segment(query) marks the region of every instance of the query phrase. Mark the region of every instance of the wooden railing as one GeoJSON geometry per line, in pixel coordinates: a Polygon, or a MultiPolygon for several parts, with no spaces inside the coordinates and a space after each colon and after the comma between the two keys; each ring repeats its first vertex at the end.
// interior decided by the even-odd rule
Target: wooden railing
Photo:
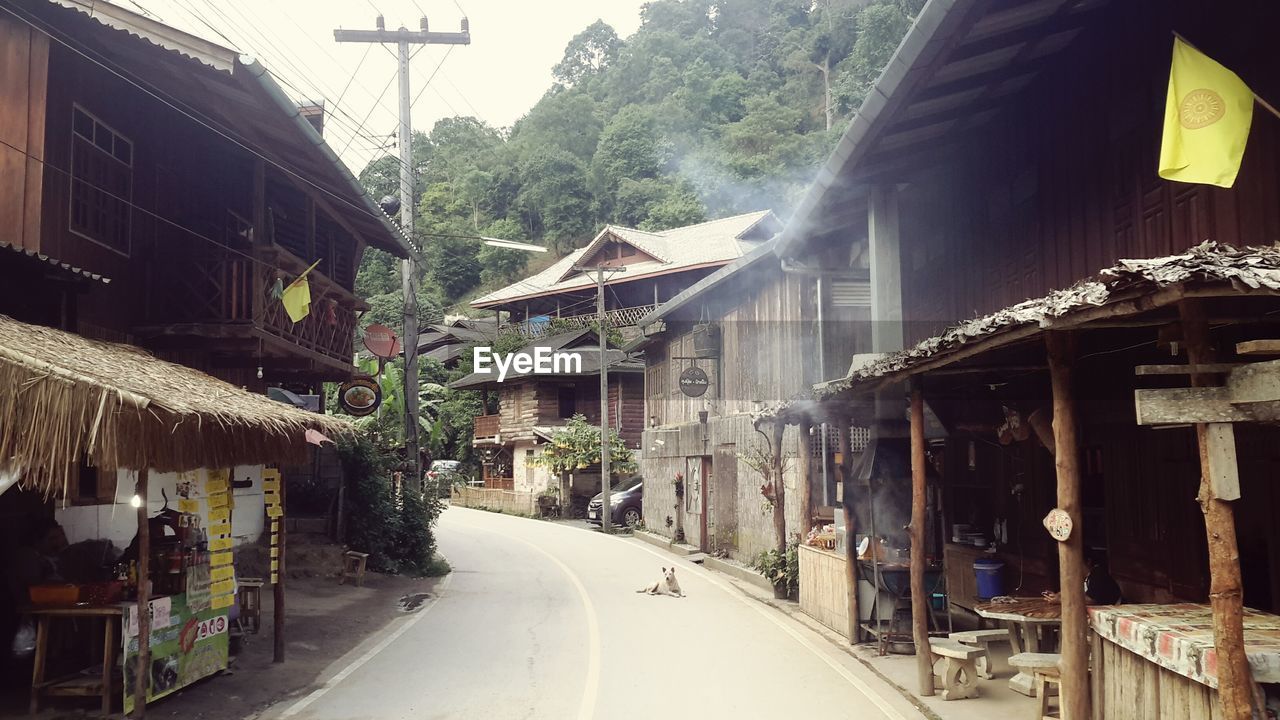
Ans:
{"type": "Polygon", "coordinates": [[[501,427],[499,414],[475,416],[474,421],[473,438],[480,439],[494,438],[499,435],[501,427]]]}
{"type": "MultiPolygon", "coordinates": [[[[569,330],[591,327],[596,323],[597,315],[595,312],[551,319],[545,322],[518,323],[507,326],[507,329],[529,338],[537,338],[569,330]]],[[[656,309],[657,305],[644,305],[635,307],[619,308],[606,311],[607,324],[611,327],[628,327],[636,325],[644,316],[656,309]]]]}

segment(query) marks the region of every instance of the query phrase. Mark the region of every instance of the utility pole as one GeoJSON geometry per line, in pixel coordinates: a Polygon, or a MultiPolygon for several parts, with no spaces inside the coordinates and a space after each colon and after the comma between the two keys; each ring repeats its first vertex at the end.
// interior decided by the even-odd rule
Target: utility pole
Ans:
{"type": "MultiPolygon", "coordinates": [[[[336,42],[395,43],[398,48],[399,125],[398,138],[400,161],[400,213],[403,232],[412,243],[414,220],[414,202],[413,197],[411,103],[409,74],[410,46],[432,44],[465,45],[470,44],[469,21],[464,17],[461,22],[461,33],[429,32],[427,17],[420,18],[420,31],[410,31],[402,26],[397,31],[386,31],[383,17],[379,15],[376,20],[376,30],[370,31],[335,29],[334,35],[336,42]]],[[[402,262],[403,324],[405,431],[406,455],[414,474],[414,481],[419,488],[424,479],[419,450],[418,353],[416,344],[418,332],[418,310],[414,278],[417,273],[415,251],[411,248],[408,258],[402,262]]]]}
{"type": "Polygon", "coordinates": [[[608,376],[608,344],[607,317],[605,309],[604,281],[606,272],[625,272],[626,268],[603,266],[591,267],[575,266],[574,269],[586,273],[595,272],[597,284],[597,329],[599,349],[599,358],[601,453],[602,502],[601,507],[602,532],[609,535],[612,531],[611,502],[610,451],[611,447],[609,423],[608,376]]]}

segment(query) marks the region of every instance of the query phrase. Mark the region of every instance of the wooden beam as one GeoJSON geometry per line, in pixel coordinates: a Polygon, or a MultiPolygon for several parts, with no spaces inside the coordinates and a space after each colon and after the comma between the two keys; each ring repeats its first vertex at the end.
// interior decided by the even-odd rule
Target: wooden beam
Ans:
{"type": "MultiPolygon", "coordinates": [[[[1218,694],[1223,720],[1249,720],[1252,716],[1251,694],[1253,683],[1244,646],[1242,581],[1233,507],[1226,500],[1215,495],[1212,479],[1211,444],[1208,425],[1200,422],[1196,427],[1201,463],[1201,482],[1198,497],[1204,517],[1209,553],[1210,589],[1214,643],[1218,660],[1218,694]]],[[[1211,364],[1216,360],[1202,303],[1194,300],[1185,300],[1179,306],[1189,363],[1195,365],[1211,364]]],[[[1191,378],[1193,386],[1202,387],[1212,382],[1212,377],[1194,373],[1191,378]]]]}
{"type": "MultiPolygon", "coordinates": [[[[255,249],[267,246],[272,241],[267,236],[267,224],[265,194],[265,161],[260,157],[256,157],[253,162],[252,195],[251,199],[253,235],[252,241],[255,249]]],[[[252,317],[255,323],[262,324],[265,318],[264,297],[265,287],[269,272],[258,263],[250,263],[252,275],[250,289],[252,308],[252,317]]]]}
{"type": "Polygon", "coordinates": [[[784,559],[787,549],[787,539],[785,523],[785,480],[783,476],[783,450],[782,445],[786,427],[783,421],[779,419],[774,421],[772,425],[771,461],[772,469],[771,473],[774,486],[773,521],[776,549],[784,559]]]}
{"type": "Polygon", "coordinates": [[[926,469],[924,426],[924,403],[919,378],[913,378],[910,399],[910,432],[912,487],[912,499],[910,529],[910,581],[912,626],[917,664],[918,693],[922,696],[934,696],[933,658],[929,643],[928,620],[928,603],[932,601],[926,590],[925,580],[926,469]]]}
{"type": "MultiPolygon", "coordinates": [[[[136,512],[138,530],[137,593],[136,607],[138,634],[138,651],[136,656],[133,718],[145,718],[150,674],[150,645],[151,619],[149,610],[150,594],[150,555],[151,549],[148,514],[148,468],[144,467],[138,470],[135,492],[142,500],[136,512]]],[[[123,644],[128,645],[127,636],[123,644]]]]}
{"type": "Polygon", "coordinates": [[[1280,355],[1280,340],[1272,339],[1261,339],[1237,343],[1236,348],[1237,354],[1242,355],[1270,355],[1268,356],[1280,355]]]}
{"type": "Polygon", "coordinates": [[[1252,403],[1232,404],[1229,388],[1221,386],[1155,389],[1141,389],[1134,391],[1138,425],[1179,425],[1193,423],[1236,422],[1266,422],[1275,420],[1280,412],[1276,403],[1252,403]]]}
{"type": "Polygon", "coordinates": [[[1272,403],[1280,401],[1280,360],[1259,362],[1237,367],[1230,374],[1227,380],[1228,396],[1230,403],[1237,404],[1272,403]]]}
{"type": "Polygon", "coordinates": [[[798,444],[799,495],[798,503],[801,514],[800,519],[799,533],[802,540],[807,537],[812,527],[813,510],[812,493],[812,447],[811,432],[813,427],[810,419],[806,416],[799,422],[798,444]]]}
{"type": "Polygon", "coordinates": [[[857,644],[858,638],[857,555],[856,527],[852,493],[852,475],[853,463],[849,423],[847,419],[837,419],[838,443],[841,460],[839,471],[844,528],[845,573],[847,584],[846,606],[847,614],[846,634],[850,644],[857,644]]]}
{"type": "Polygon", "coordinates": [[[1061,675],[1060,696],[1062,720],[1088,720],[1090,716],[1088,620],[1086,609],[1083,536],[1084,526],[1081,510],[1081,485],[1073,377],[1073,367],[1076,357],[1074,336],[1059,332],[1050,332],[1046,337],[1053,401],[1053,425],[1057,487],[1057,507],[1068,514],[1073,524],[1072,532],[1066,540],[1058,543],[1060,573],[1061,631],[1061,675]]]}
{"type": "Polygon", "coordinates": [[[1242,363],[1215,363],[1202,365],[1176,364],[1152,365],[1140,365],[1135,367],[1135,376],[1153,376],[1198,374],[1222,374],[1229,373],[1238,368],[1243,367],[1242,363]]]}

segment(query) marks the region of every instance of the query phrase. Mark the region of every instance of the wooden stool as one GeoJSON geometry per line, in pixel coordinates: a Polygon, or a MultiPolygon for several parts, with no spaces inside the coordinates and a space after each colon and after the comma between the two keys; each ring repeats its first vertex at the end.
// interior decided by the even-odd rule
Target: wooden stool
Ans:
{"type": "Polygon", "coordinates": [[[1059,666],[1061,655],[1056,653],[1020,653],[1010,657],[1010,664],[1016,667],[1022,672],[1032,675],[1033,679],[1032,687],[1039,700],[1037,719],[1058,717],[1050,712],[1049,703],[1050,691],[1056,694],[1060,673],[1059,666]]]}
{"type": "Polygon", "coordinates": [[[238,586],[238,602],[240,610],[240,617],[242,621],[247,618],[250,623],[255,634],[260,631],[261,623],[261,592],[264,582],[261,578],[237,578],[238,586]]]}
{"type": "Polygon", "coordinates": [[[943,686],[942,699],[946,701],[975,697],[977,693],[977,676],[976,660],[981,657],[985,657],[986,650],[965,645],[950,639],[932,638],[930,642],[930,650],[936,655],[941,656],[944,660],[942,671],[939,675],[943,686]]]}
{"type": "Polygon", "coordinates": [[[992,679],[994,675],[992,669],[994,658],[991,645],[1008,644],[1010,640],[1008,631],[1004,629],[991,629],[986,630],[963,631],[950,633],[948,638],[968,646],[979,647],[986,651],[986,655],[977,659],[976,664],[978,676],[983,679],[992,679]]]}
{"type": "Polygon", "coordinates": [[[347,579],[354,579],[355,583],[358,587],[362,586],[368,554],[354,551],[347,551],[344,555],[344,561],[342,574],[340,580],[340,584],[345,584],[347,579]]]}

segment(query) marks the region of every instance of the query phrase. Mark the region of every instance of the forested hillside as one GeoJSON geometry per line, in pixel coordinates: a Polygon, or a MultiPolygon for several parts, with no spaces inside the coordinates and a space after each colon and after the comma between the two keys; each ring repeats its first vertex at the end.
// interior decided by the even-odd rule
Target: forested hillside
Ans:
{"type": "MultiPolygon", "coordinates": [[[[658,230],[756,209],[771,208],[785,218],[878,75],[925,0],[657,0],[643,6],[641,28],[623,40],[606,23],[595,22],[572,39],[554,70],[555,82],[536,105],[510,129],[493,128],[472,117],[441,119],[429,134],[415,133],[413,161],[421,194],[417,224],[427,255],[421,293],[424,323],[485,287],[493,287],[522,275],[527,254],[487,247],[465,236],[478,234],[543,243],[561,255],[584,243],[605,222],[658,230]]],[[[371,319],[396,322],[399,278],[389,257],[370,250],[358,278],[358,290],[373,300],[371,319]]],[[[360,177],[377,197],[398,192],[398,160],[387,156],[365,168],[360,177]]],[[[517,48],[509,61],[520,62],[517,48]]]]}

